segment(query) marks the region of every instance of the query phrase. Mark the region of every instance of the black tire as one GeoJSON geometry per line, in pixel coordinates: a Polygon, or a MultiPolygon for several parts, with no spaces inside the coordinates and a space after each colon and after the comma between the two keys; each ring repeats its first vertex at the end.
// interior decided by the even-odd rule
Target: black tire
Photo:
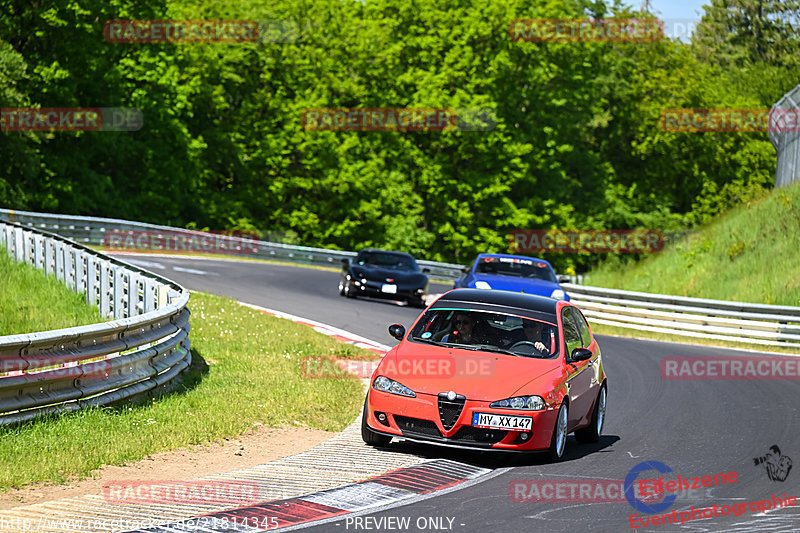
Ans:
{"type": "Polygon", "coordinates": [[[414,298],[407,300],[409,306],[411,307],[423,309],[427,306],[426,305],[424,299],[412,299],[414,298]]]}
{"type": "Polygon", "coordinates": [[[345,282],[342,280],[340,280],[339,285],[339,295],[341,296],[345,296],[345,282]]]}
{"type": "Polygon", "coordinates": [[[348,298],[356,298],[355,294],[352,289],[351,283],[348,281],[344,281],[343,292],[344,296],[348,298]]]}
{"type": "Polygon", "coordinates": [[[568,411],[566,403],[562,403],[560,407],[554,427],[553,433],[550,446],[548,450],[548,457],[553,462],[559,462],[563,457],[566,446],[567,435],[568,411]]]}
{"type": "Polygon", "coordinates": [[[607,399],[607,392],[605,384],[601,386],[601,388],[596,399],[590,424],[586,427],[575,431],[576,440],[582,443],[594,443],[598,442],[601,434],[604,423],[607,399]]]}
{"type": "Polygon", "coordinates": [[[391,440],[391,437],[379,434],[370,429],[366,422],[367,416],[367,402],[365,398],[364,407],[362,413],[362,419],[361,430],[362,440],[368,445],[375,447],[384,447],[388,446],[391,440]]]}

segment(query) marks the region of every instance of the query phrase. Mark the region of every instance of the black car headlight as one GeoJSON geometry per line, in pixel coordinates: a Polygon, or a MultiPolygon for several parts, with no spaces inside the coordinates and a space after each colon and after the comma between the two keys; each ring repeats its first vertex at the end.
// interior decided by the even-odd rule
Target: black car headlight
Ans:
{"type": "Polygon", "coordinates": [[[544,410],[546,406],[545,402],[541,396],[531,395],[533,396],[524,396],[514,397],[497,401],[490,404],[490,407],[495,408],[515,409],[526,410],[544,410]]]}
{"type": "Polygon", "coordinates": [[[384,376],[378,376],[373,383],[373,388],[380,391],[410,397],[416,397],[415,393],[408,388],[396,381],[390,379],[384,376]]]}

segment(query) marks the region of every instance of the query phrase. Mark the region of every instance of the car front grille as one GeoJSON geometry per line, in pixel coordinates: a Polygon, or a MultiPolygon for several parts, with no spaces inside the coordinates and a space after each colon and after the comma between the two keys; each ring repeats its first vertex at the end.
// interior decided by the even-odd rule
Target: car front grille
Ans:
{"type": "Polygon", "coordinates": [[[438,396],[438,406],[441,423],[446,430],[450,430],[456,423],[464,407],[466,399],[464,395],[457,395],[454,400],[449,400],[447,397],[447,393],[440,393],[438,396]]]}
{"type": "Polygon", "coordinates": [[[460,429],[456,433],[452,438],[459,441],[470,442],[489,443],[494,444],[501,441],[508,433],[508,431],[479,428],[469,426],[465,426],[460,429]]]}
{"type": "Polygon", "coordinates": [[[394,421],[405,437],[445,443],[461,444],[483,448],[489,448],[503,439],[510,432],[499,430],[495,430],[465,426],[459,429],[453,437],[444,438],[434,421],[394,415],[394,421]]]}

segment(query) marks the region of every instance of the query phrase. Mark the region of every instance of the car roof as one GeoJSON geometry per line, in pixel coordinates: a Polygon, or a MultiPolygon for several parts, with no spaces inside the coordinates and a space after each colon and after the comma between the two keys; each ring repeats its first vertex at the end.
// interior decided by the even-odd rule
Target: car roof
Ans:
{"type": "Polygon", "coordinates": [[[477,256],[478,259],[486,257],[505,258],[510,258],[523,260],[537,262],[541,262],[545,263],[552,268],[552,265],[546,260],[534,257],[508,254],[498,254],[486,253],[482,253],[477,256]]]}
{"type": "Polygon", "coordinates": [[[510,291],[462,288],[452,290],[444,294],[432,305],[430,309],[459,307],[483,311],[512,314],[530,317],[535,319],[556,322],[559,300],[531,294],[510,291]]]}
{"type": "Polygon", "coordinates": [[[392,254],[410,257],[414,259],[413,255],[404,252],[398,251],[387,250],[374,248],[365,248],[358,251],[357,253],[368,252],[372,253],[376,252],[379,253],[392,254]]]}

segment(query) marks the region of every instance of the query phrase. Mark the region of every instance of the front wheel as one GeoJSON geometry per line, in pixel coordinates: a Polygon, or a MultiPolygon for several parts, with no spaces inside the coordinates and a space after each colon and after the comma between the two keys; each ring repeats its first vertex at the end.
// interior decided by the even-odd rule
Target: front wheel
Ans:
{"type": "Polygon", "coordinates": [[[425,301],[426,300],[422,299],[410,298],[412,299],[407,300],[408,305],[411,307],[423,309],[426,307],[425,301]]]}
{"type": "Polygon", "coordinates": [[[548,455],[551,461],[556,462],[562,459],[566,445],[567,433],[568,409],[566,404],[562,403],[559,410],[552,435],[550,447],[548,451],[548,455]]]}
{"type": "Polygon", "coordinates": [[[352,287],[350,281],[343,281],[342,284],[343,286],[341,290],[343,295],[348,298],[355,298],[356,296],[352,289],[352,287]]]}
{"type": "Polygon", "coordinates": [[[387,447],[392,438],[375,432],[367,425],[367,400],[365,399],[364,407],[362,413],[361,433],[363,441],[368,445],[375,447],[387,447]]]}
{"type": "Polygon", "coordinates": [[[575,431],[575,436],[578,441],[584,443],[594,443],[598,441],[601,434],[604,422],[606,409],[607,395],[606,387],[604,384],[601,388],[596,401],[590,424],[585,428],[575,431]]]}

